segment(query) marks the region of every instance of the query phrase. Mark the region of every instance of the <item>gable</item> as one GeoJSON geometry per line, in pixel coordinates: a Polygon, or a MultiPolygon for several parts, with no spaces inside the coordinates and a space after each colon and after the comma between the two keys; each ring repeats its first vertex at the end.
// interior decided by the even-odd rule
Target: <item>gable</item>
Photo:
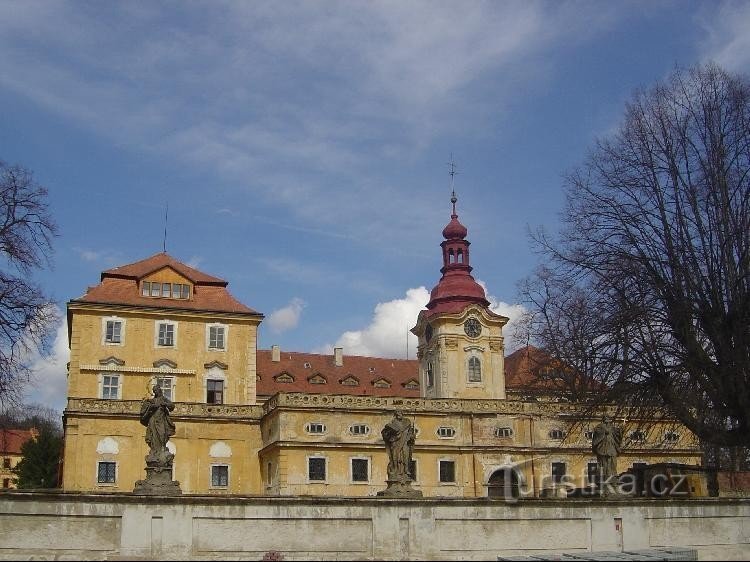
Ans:
{"type": "Polygon", "coordinates": [[[372,381],[372,385],[377,388],[390,388],[391,386],[391,382],[383,376],[372,381]]]}
{"type": "Polygon", "coordinates": [[[311,384],[327,384],[327,380],[321,373],[317,373],[307,378],[307,381],[311,384]]]}
{"type": "Polygon", "coordinates": [[[339,381],[341,385],[348,386],[359,386],[360,382],[358,378],[350,374],[345,377],[341,379],[339,381]]]}
{"type": "Polygon", "coordinates": [[[283,372],[273,377],[276,383],[293,383],[295,379],[292,375],[287,372],[283,372]]]}

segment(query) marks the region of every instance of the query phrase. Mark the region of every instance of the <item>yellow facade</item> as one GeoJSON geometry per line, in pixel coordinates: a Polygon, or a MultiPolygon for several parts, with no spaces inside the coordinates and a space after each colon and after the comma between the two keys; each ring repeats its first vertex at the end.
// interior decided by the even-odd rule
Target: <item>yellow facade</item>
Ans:
{"type": "MultiPolygon", "coordinates": [[[[588,484],[589,464],[595,462],[587,433],[599,421],[583,418],[575,404],[510,398],[505,389],[503,326],[507,320],[478,304],[430,316],[421,313],[414,329],[419,338],[419,374],[421,398],[385,397],[338,394],[279,393],[260,403],[256,395],[256,344],[261,315],[231,300],[223,282],[176,263],[151,270],[146,265],[171,260],[167,255],[107,271],[99,288],[67,304],[71,352],[65,425],[63,489],[128,493],[143,476],[147,447],[139,417],[140,401],[150,396],[153,384],[160,384],[175,404],[176,433],[168,444],[175,456],[173,477],[185,493],[208,494],[373,496],[385,487],[387,458],[380,432],[397,409],[413,420],[418,431],[414,454],[415,485],[425,496],[486,497],[499,474],[509,468],[526,495],[542,496],[552,488],[553,465],[576,488],[588,484]]],[[[618,420],[625,427],[625,447],[617,467],[622,473],[635,463],[672,462],[698,465],[701,456],[695,440],[684,428],[673,431],[666,424],[653,426],[641,440],[628,437],[639,428],[637,421],[618,420]]]]}

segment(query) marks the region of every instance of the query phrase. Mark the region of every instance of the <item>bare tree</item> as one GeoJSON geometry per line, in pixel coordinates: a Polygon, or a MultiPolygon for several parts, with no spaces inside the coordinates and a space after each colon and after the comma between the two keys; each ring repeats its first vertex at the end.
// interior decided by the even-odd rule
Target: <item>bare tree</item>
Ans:
{"type": "Polygon", "coordinates": [[[56,316],[54,304],[30,278],[34,270],[50,266],[52,251],[52,241],[58,229],[50,215],[46,200],[47,190],[35,182],[31,172],[19,166],[10,166],[0,161],[0,405],[5,406],[18,403],[23,384],[28,381],[30,374],[29,360],[34,350],[43,353],[48,352],[56,316]]]}
{"type": "Polygon", "coordinates": [[[653,411],[657,402],[704,441],[725,446],[750,445],[750,119],[750,86],[746,77],[730,74],[713,65],[675,71],[670,78],[649,90],[637,92],[626,107],[624,122],[615,134],[597,142],[584,164],[566,178],[566,205],[561,233],[553,239],[540,230],[533,235],[547,263],[520,287],[531,310],[528,324],[532,338],[546,351],[571,365],[578,374],[603,382],[610,391],[592,398],[630,406],[648,406],[642,412],[653,411]]]}

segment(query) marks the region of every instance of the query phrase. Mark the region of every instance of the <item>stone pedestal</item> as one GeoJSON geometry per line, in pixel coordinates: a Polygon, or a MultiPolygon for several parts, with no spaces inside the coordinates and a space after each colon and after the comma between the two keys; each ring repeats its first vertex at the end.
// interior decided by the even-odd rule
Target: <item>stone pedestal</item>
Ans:
{"type": "Polygon", "coordinates": [[[423,495],[421,491],[413,489],[411,485],[412,481],[410,480],[403,481],[399,480],[387,480],[387,489],[377,492],[377,496],[382,497],[409,498],[421,498],[423,495]]]}
{"type": "Polygon", "coordinates": [[[166,454],[152,455],[150,454],[146,456],[146,479],[137,481],[134,488],[134,493],[150,495],[167,495],[169,496],[182,494],[179,484],[180,483],[171,479],[173,455],[167,451],[166,454]]]}

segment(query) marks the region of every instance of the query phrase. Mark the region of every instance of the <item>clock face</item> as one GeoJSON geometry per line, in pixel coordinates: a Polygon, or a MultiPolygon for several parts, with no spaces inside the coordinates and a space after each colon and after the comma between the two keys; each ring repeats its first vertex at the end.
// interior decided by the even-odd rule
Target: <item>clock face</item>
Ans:
{"type": "Polygon", "coordinates": [[[481,334],[482,328],[481,324],[474,318],[470,318],[465,322],[464,327],[465,333],[470,337],[477,337],[481,334]]]}
{"type": "Polygon", "coordinates": [[[425,338],[428,343],[431,339],[433,335],[433,330],[432,325],[428,324],[425,329],[425,338]]]}

